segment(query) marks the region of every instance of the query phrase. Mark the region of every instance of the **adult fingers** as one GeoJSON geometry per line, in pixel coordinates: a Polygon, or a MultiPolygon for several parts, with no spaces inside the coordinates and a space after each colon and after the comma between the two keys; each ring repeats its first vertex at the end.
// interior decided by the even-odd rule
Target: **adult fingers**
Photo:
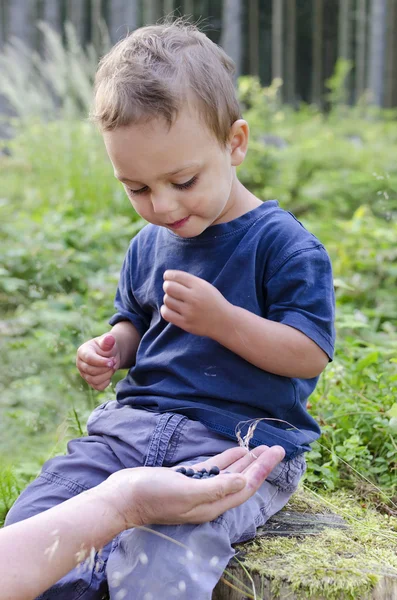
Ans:
{"type": "Polygon", "coordinates": [[[248,467],[244,470],[244,475],[247,479],[247,486],[250,491],[256,491],[271,472],[281,461],[285,456],[285,450],[280,446],[273,446],[263,451],[259,457],[248,467]]]}
{"type": "Polygon", "coordinates": [[[199,463],[190,466],[195,469],[205,468],[208,469],[214,466],[218,466],[220,470],[224,470],[234,463],[239,459],[246,454],[247,451],[243,448],[238,446],[235,446],[219,454],[209,458],[199,463]]]}
{"type": "Polygon", "coordinates": [[[276,465],[281,461],[285,454],[284,449],[278,446],[274,446],[264,451],[252,465],[247,470],[243,477],[245,478],[246,484],[240,491],[225,496],[223,492],[225,483],[222,480],[229,477],[240,477],[236,474],[222,474],[217,477],[199,482],[208,488],[209,495],[218,493],[217,499],[197,506],[190,516],[191,519],[198,519],[193,521],[199,523],[212,520],[221,514],[241,504],[250,498],[259,488],[276,465]],[[220,487],[216,491],[216,485],[220,487]]]}
{"type": "Polygon", "coordinates": [[[249,451],[245,450],[245,454],[238,460],[228,467],[227,470],[231,472],[242,472],[256,460],[268,447],[264,445],[255,448],[254,450],[249,451]]]}

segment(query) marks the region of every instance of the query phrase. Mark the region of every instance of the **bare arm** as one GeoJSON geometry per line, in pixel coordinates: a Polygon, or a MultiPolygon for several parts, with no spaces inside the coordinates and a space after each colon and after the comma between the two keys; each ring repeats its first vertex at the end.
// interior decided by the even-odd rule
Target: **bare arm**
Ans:
{"type": "Polygon", "coordinates": [[[120,354],[120,369],[124,369],[129,368],[135,364],[136,355],[141,337],[134,325],[129,321],[122,321],[113,326],[111,333],[115,337],[120,354]]]}
{"type": "Polygon", "coordinates": [[[288,377],[311,378],[320,374],[328,362],[328,357],[320,347],[302,332],[289,326],[261,317],[228,302],[222,294],[212,285],[204,280],[182,271],[166,271],[164,277],[164,304],[161,308],[161,313],[164,319],[193,334],[210,337],[257,367],[274,374],[288,377]]]}
{"type": "Polygon", "coordinates": [[[170,469],[147,467],[120,470],[98,486],[42,513],[0,530],[0,577],[3,600],[30,600],[48,588],[94,551],[102,547],[123,530],[136,526],[153,524],[202,523],[213,519],[224,512],[244,502],[254,494],[274,467],[281,461],[285,454],[281,447],[257,447],[255,457],[241,448],[235,447],[200,464],[196,468],[209,467],[215,464],[232,472],[202,481],[190,479],[170,469]]]}
{"type": "Polygon", "coordinates": [[[328,363],[328,357],[319,346],[304,334],[298,330],[289,326],[260,317],[242,308],[229,304],[224,313],[224,320],[215,331],[214,339],[252,364],[271,373],[287,377],[310,378],[317,376],[322,372],[328,363]]]}

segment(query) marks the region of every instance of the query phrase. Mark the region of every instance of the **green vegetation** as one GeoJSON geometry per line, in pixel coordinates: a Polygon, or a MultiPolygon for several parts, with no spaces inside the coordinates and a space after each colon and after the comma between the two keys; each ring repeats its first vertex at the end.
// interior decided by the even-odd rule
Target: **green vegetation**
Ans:
{"type": "MultiPolygon", "coordinates": [[[[383,510],[396,513],[396,505],[390,500],[397,493],[397,248],[397,126],[393,112],[380,113],[365,106],[349,108],[336,102],[341,78],[336,76],[330,83],[331,111],[325,116],[312,107],[302,106],[298,112],[279,104],[277,82],[270,88],[262,90],[255,79],[241,78],[238,89],[252,133],[251,149],[239,173],[243,182],[263,200],[277,198],[282,207],[292,211],[326,246],[333,261],[337,299],[337,324],[338,342],[335,360],[329,365],[310,401],[310,410],[323,427],[323,436],[310,453],[306,484],[316,490],[347,488],[368,496],[383,510]]],[[[18,112],[12,140],[3,143],[7,151],[0,155],[0,229],[1,243],[0,280],[0,352],[0,458],[2,465],[0,481],[0,519],[4,515],[13,499],[49,456],[64,451],[67,440],[83,433],[85,420],[92,408],[115,394],[111,388],[102,393],[93,392],[79,376],[74,365],[76,349],[83,341],[106,330],[122,258],[130,239],[143,224],[132,210],[107,161],[100,137],[83,116],[87,105],[77,96],[73,105],[56,101],[56,96],[70,93],[68,89],[46,86],[58,109],[50,122],[43,122],[34,110],[18,112]]],[[[69,51],[67,69],[83,59],[69,51]]],[[[60,46],[54,46],[53,54],[62,62],[60,46]]],[[[118,373],[113,384],[124,374],[118,373]]]]}
{"type": "MultiPolygon", "coordinates": [[[[371,597],[391,597],[384,592],[373,596],[369,593],[379,584],[384,585],[388,577],[391,585],[397,569],[396,545],[397,537],[397,517],[381,515],[372,508],[359,506],[354,498],[345,491],[340,490],[330,495],[326,494],[320,502],[307,491],[302,490],[293,496],[285,509],[289,511],[316,513],[336,512],[346,517],[347,529],[327,528],[319,534],[303,537],[261,537],[236,548],[243,551],[242,564],[253,580],[259,598],[279,595],[283,598],[293,597],[297,600],[311,598],[319,598],[352,600],[371,597]],[[323,501],[331,502],[327,507],[323,501]]],[[[232,582],[241,589],[245,589],[240,577],[232,582]]],[[[251,581],[246,580],[245,584],[252,595],[253,587],[251,581]]],[[[236,571],[232,569],[230,574],[235,575],[236,571]]]]}

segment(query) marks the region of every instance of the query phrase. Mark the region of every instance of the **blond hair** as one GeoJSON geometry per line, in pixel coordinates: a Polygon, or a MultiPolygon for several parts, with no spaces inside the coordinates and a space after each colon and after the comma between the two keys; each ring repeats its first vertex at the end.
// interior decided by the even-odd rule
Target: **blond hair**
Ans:
{"type": "Polygon", "coordinates": [[[96,73],[94,103],[91,119],[104,131],[160,117],[171,127],[182,107],[188,102],[192,102],[199,115],[223,146],[227,143],[230,127],[241,115],[233,80],[234,64],[224,51],[193,25],[180,19],[173,22],[147,26],[136,30],[114,46],[100,62],[96,73]]]}

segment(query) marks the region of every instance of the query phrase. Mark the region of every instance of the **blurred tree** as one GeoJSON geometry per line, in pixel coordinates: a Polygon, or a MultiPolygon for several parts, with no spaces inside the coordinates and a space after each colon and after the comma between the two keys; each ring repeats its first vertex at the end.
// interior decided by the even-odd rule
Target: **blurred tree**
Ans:
{"type": "Polygon", "coordinates": [[[313,0],[313,23],[312,34],[313,38],[312,49],[312,78],[311,101],[319,106],[322,106],[323,80],[323,70],[322,66],[323,62],[323,0],[313,0]]]}
{"type": "Polygon", "coordinates": [[[226,52],[234,61],[236,65],[236,78],[241,74],[242,50],[242,0],[223,0],[222,29],[221,44],[226,52]]]}
{"type": "Polygon", "coordinates": [[[111,41],[114,43],[126,35],[127,32],[136,29],[138,25],[137,14],[137,0],[111,0],[111,5],[109,8],[110,33],[111,41]]]}
{"type": "Polygon", "coordinates": [[[163,8],[163,12],[164,16],[166,16],[172,14],[174,10],[174,0],[164,0],[163,8]]]}
{"type": "Polygon", "coordinates": [[[283,0],[273,0],[272,3],[272,79],[277,78],[283,79],[283,6],[283,0]]]}
{"type": "Polygon", "coordinates": [[[259,13],[258,0],[249,0],[248,9],[248,32],[249,54],[249,66],[250,74],[257,76],[259,75],[259,13]]]}
{"type": "Polygon", "coordinates": [[[385,49],[386,13],[386,0],[371,0],[370,17],[370,42],[368,66],[368,88],[371,92],[372,100],[376,105],[381,106],[384,94],[384,71],[385,49]]]}
{"type": "Polygon", "coordinates": [[[0,48],[2,47],[5,41],[6,37],[6,11],[5,4],[4,0],[0,0],[0,48]]]}
{"type": "Polygon", "coordinates": [[[85,20],[85,13],[84,9],[85,7],[84,3],[80,0],[69,0],[66,3],[66,19],[72,23],[76,32],[78,40],[82,42],[84,38],[85,20]]]}
{"type": "Polygon", "coordinates": [[[53,0],[43,0],[42,18],[51,26],[51,28],[59,33],[62,31],[62,22],[61,7],[61,3],[53,0]]]}
{"type": "Polygon", "coordinates": [[[357,102],[364,92],[365,88],[366,53],[367,25],[367,0],[357,0],[356,14],[355,59],[355,99],[357,102]]]}
{"type": "Polygon", "coordinates": [[[287,4],[286,19],[287,23],[286,50],[285,87],[285,100],[289,103],[294,104],[296,95],[295,83],[296,61],[296,0],[287,0],[287,4]]]}
{"type": "Polygon", "coordinates": [[[35,20],[36,4],[33,0],[13,0],[7,3],[8,15],[7,21],[8,29],[8,38],[14,36],[22,39],[27,46],[31,45],[34,33],[33,32],[32,24],[35,20]]]}
{"type": "Polygon", "coordinates": [[[144,0],[143,5],[143,24],[146,25],[150,24],[154,24],[161,18],[162,14],[161,4],[161,0],[144,0]]]}
{"type": "Polygon", "coordinates": [[[338,32],[338,57],[343,58],[347,60],[351,60],[351,33],[352,29],[351,14],[351,0],[339,0],[338,32]]]}
{"type": "MultiPolygon", "coordinates": [[[[351,18],[352,0],[339,0],[338,25],[338,58],[341,58],[345,60],[351,60],[352,56],[352,20],[351,18]]],[[[349,72],[344,83],[344,87],[346,91],[346,100],[350,99],[351,96],[350,92],[351,88],[351,77],[349,72]]]]}
{"type": "Polygon", "coordinates": [[[194,20],[195,14],[195,4],[194,0],[185,0],[184,3],[184,15],[188,17],[192,20],[194,20]]]}
{"type": "Polygon", "coordinates": [[[98,52],[100,51],[101,39],[101,32],[102,14],[101,10],[102,8],[101,4],[101,0],[91,0],[91,41],[98,52]]]}
{"type": "Polygon", "coordinates": [[[396,15],[397,12],[395,0],[387,0],[387,14],[386,37],[385,77],[385,95],[383,103],[385,107],[393,107],[393,98],[395,86],[396,72],[396,48],[395,37],[396,15]]]}

